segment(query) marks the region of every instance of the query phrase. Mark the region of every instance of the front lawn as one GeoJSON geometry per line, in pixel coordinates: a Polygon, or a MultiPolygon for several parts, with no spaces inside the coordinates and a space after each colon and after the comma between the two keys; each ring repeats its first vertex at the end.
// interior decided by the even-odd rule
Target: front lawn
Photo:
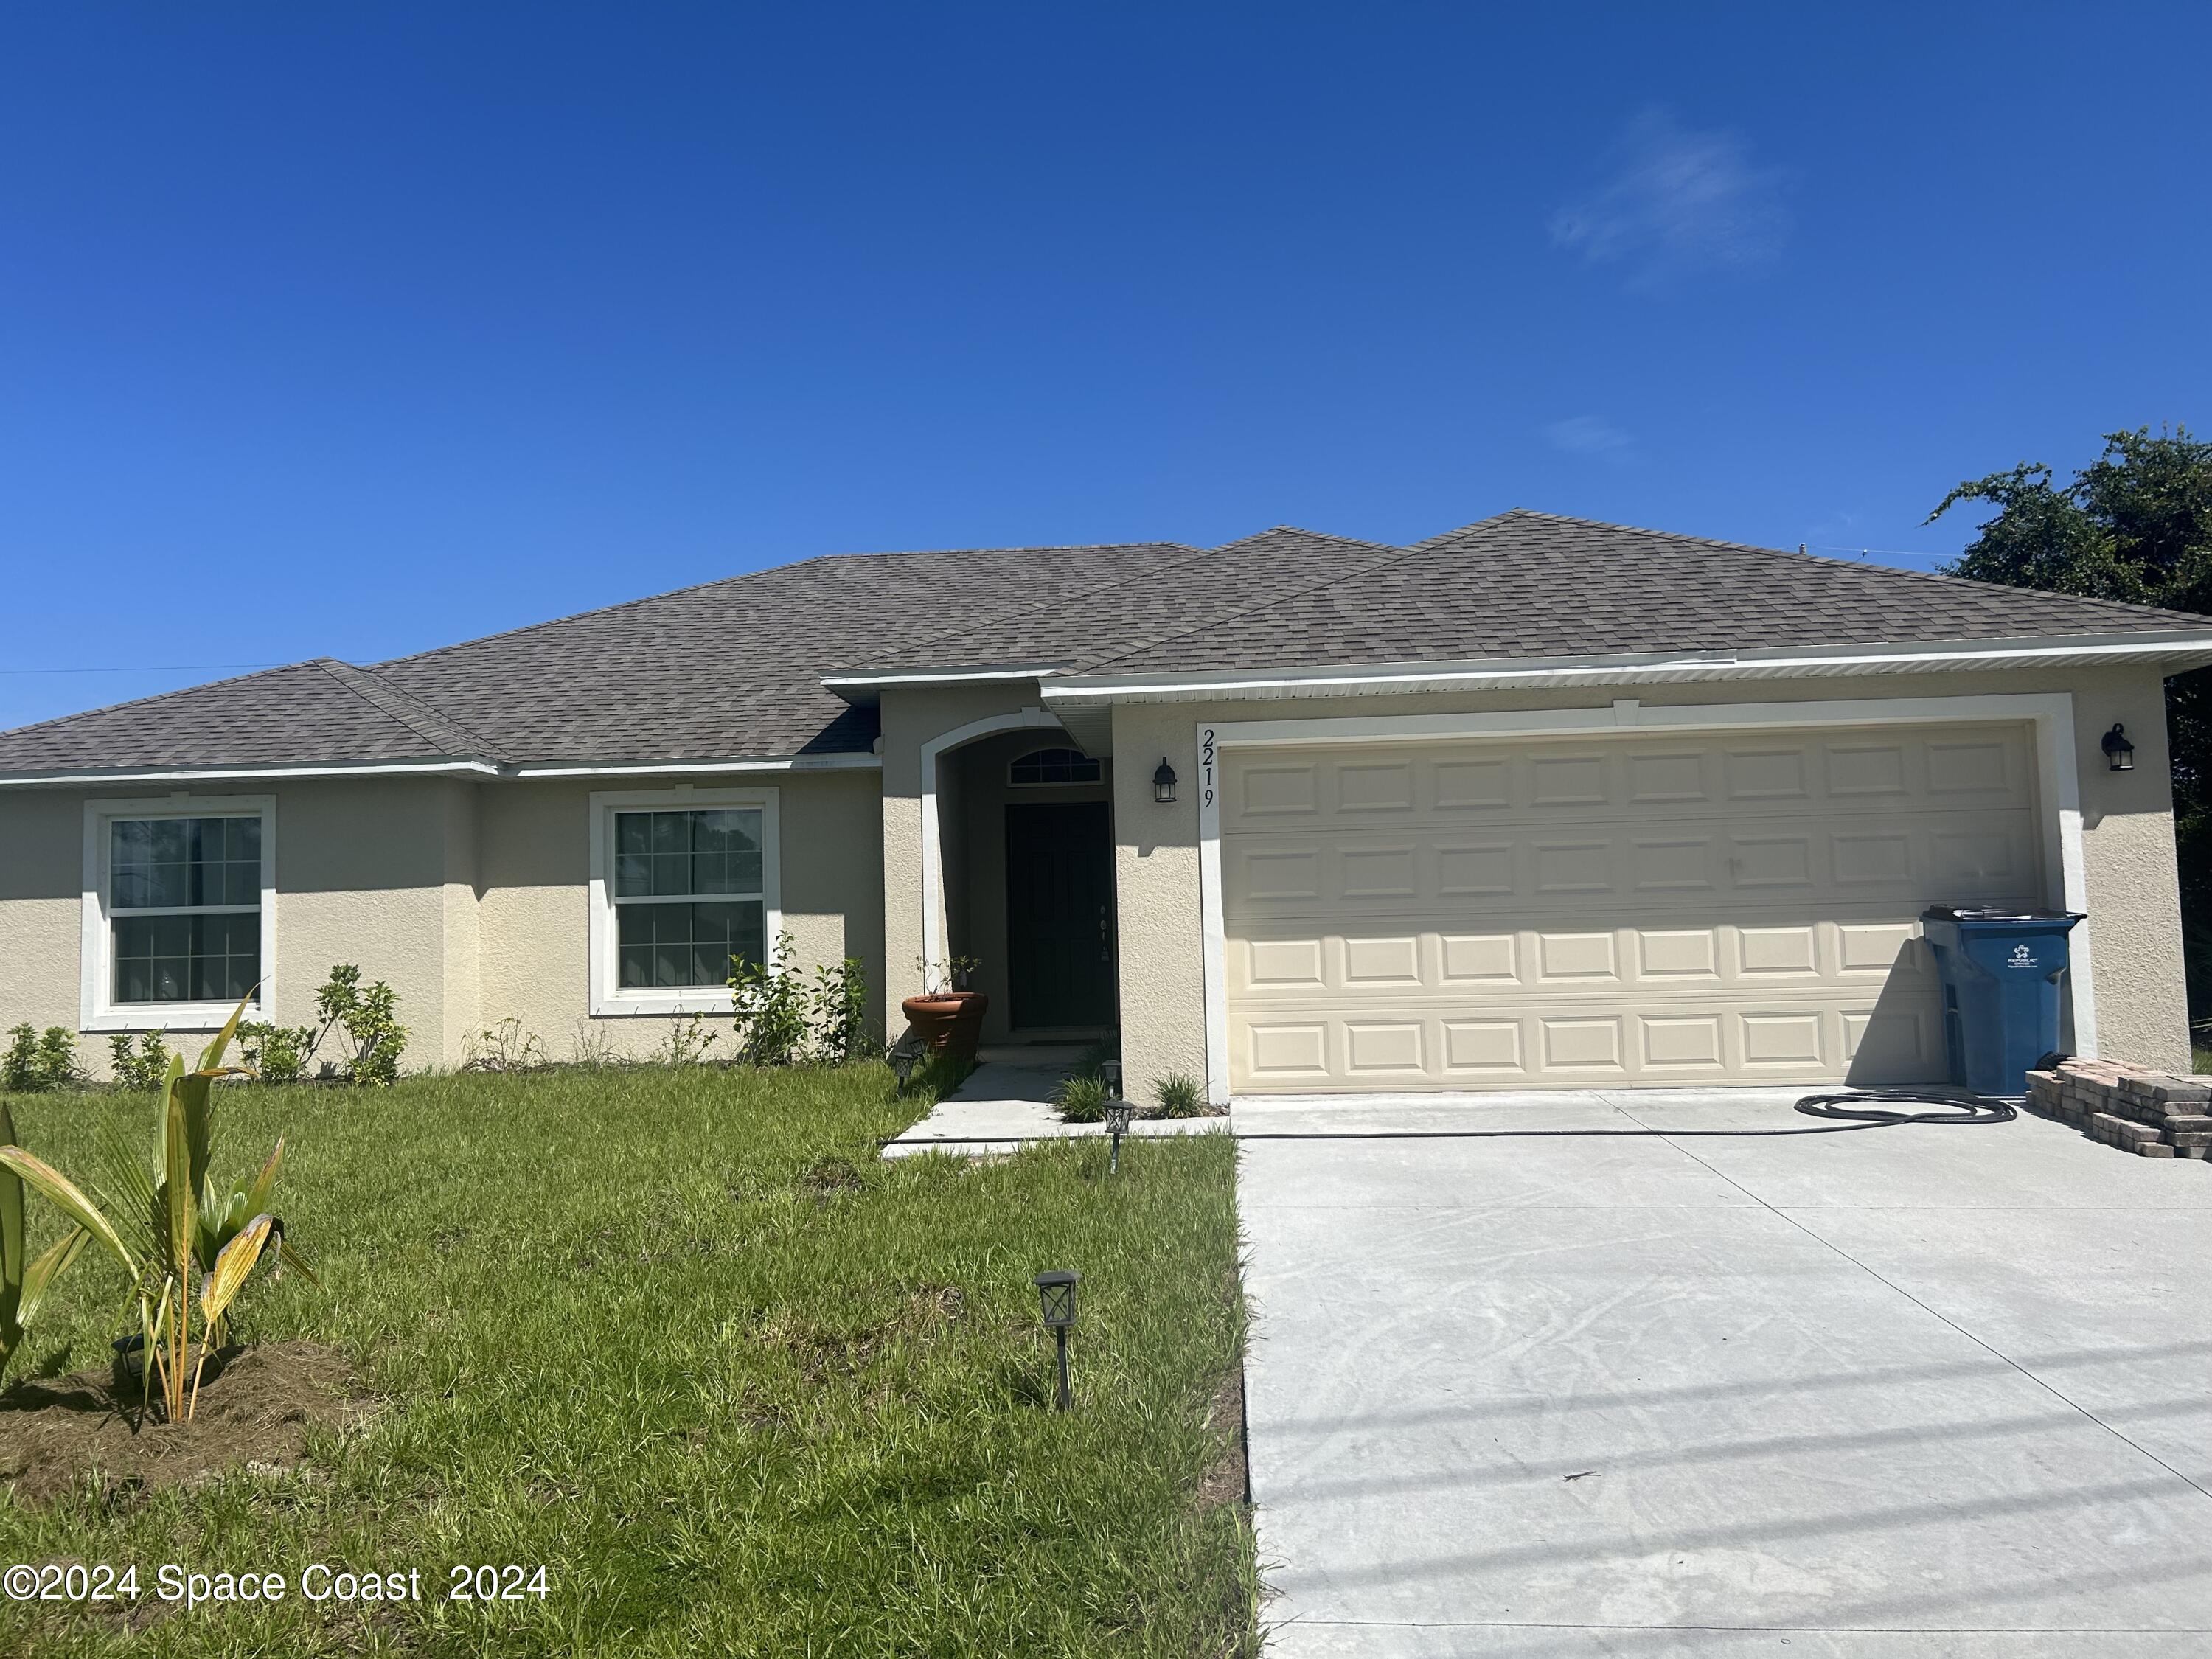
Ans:
{"type": "MultiPolygon", "coordinates": [[[[145,1494],[93,1488],[41,1510],[0,1492],[0,1561],[137,1564],[144,1594],[137,1613],[0,1605],[0,1652],[174,1654],[882,1655],[1245,1654],[1254,1646],[1251,1538],[1232,1480],[1233,1415],[1215,1409],[1241,1352],[1232,1143],[1214,1136],[1128,1143],[1111,1181],[1101,1145],[1050,1149],[980,1166],[937,1157],[883,1164],[874,1146],[920,1113],[878,1066],[825,1072],[605,1071],[411,1079],[388,1091],[237,1089],[223,1095],[222,1176],[286,1135],[279,1207],[321,1275],[249,1289],[240,1325],[253,1340],[313,1340],[342,1350],[379,1406],[366,1428],[317,1433],[305,1466],[145,1494]],[[489,1606],[434,1600],[351,1607],[301,1600],[300,1571],[317,1560],[381,1573],[419,1569],[424,1595],[442,1599],[453,1565],[545,1566],[549,1594],[489,1606]],[[198,1571],[278,1571],[295,1586],[274,1607],[173,1610],[152,1598],[151,1575],[165,1562],[198,1571]],[[1073,1414],[1054,1414],[1032,1274],[1063,1266],[1082,1273],[1073,1414]]],[[[88,1254],[62,1284],[16,1374],[80,1370],[106,1362],[121,1273],[88,1254]]],[[[50,1095],[12,1102],[26,1146],[80,1170],[104,1117],[145,1132],[150,1097],[50,1095]]]]}

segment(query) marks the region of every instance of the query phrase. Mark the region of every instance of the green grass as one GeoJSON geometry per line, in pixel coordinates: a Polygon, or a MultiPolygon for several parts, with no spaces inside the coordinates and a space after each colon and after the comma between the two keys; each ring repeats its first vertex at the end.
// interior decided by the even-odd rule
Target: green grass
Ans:
{"type": "MultiPolygon", "coordinates": [[[[1255,1567],[1242,1505],[1197,1502],[1199,1484],[1228,1449],[1207,1411],[1242,1348],[1231,1143],[1215,1136],[1128,1143],[1109,1182],[1103,1145],[1046,1149],[978,1166],[939,1157],[883,1164],[873,1147],[919,1112],[875,1066],[835,1072],[635,1071],[412,1079],[387,1092],[240,1089],[224,1097],[219,1176],[288,1137],[280,1207],[324,1280],[320,1293],[293,1277],[247,1292],[243,1335],[315,1339],[343,1349],[383,1407],[368,1429],[319,1438],[301,1470],[232,1475],[188,1492],[73,1500],[39,1511],[0,1494],[0,1564],[58,1559],[286,1572],[318,1560],[422,1575],[439,1595],[453,1563],[545,1565],[550,1595],[489,1609],[438,1601],[356,1611],[289,1598],[274,1609],[169,1612],[134,1634],[108,1614],[0,1605],[0,1653],[191,1655],[1215,1655],[1251,1651],[1255,1567]],[[1054,1414],[1031,1274],[1060,1266],[1082,1272],[1074,1413],[1054,1414]]],[[[121,1275],[88,1255],[64,1283],[28,1346],[27,1371],[73,1370],[105,1361],[121,1275]]],[[[149,1098],[84,1095],[15,1101],[24,1142],[67,1169],[83,1169],[100,1118],[149,1119],[149,1098]]]]}
{"type": "Polygon", "coordinates": [[[2212,1073],[2212,1047],[2199,1045],[2193,1048],[2193,1068],[2195,1073],[2200,1074],[2212,1073]]]}

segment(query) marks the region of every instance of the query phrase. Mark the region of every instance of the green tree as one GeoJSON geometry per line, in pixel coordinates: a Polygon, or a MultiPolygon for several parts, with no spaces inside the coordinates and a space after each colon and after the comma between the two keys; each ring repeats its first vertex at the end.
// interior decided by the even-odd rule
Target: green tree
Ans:
{"type": "MultiPolygon", "coordinates": [[[[2061,487],[2049,465],[2033,462],[1958,485],[1930,514],[1928,523],[1962,503],[1983,503],[1996,509],[1948,573],[1989,582],[2101,598],[2212,617],[2212,447],[2178,426],[2154,436],[2148,428],[2107,434],[2102,456],[2061,487]]],[[[2199,670],[2168,679],[2166,698],[2184,912],[2189,932],[2191,1004],[2200,1018],[2212,1013],[2212,670],[2199,670]]]]}

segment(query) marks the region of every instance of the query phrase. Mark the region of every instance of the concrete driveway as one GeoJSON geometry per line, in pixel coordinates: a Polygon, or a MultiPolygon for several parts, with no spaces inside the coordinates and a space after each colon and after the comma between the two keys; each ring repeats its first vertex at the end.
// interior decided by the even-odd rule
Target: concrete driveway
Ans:
{"type": "Polygon", "coordinates": [[[1239,1103],[1237,1132],[1367,1128],[1376,1139],[1247,1142],[1239,1181],[1257,1320],[1247,1377],[1250,1464],[1275,1655],[1964,1656],[2212,1656],[2212,1164],[2129,1157],[2034,1117],[1994,1127],[1905,1127],[1789,1139],[1456,1139],[1392,1138],[1388,1131],[1475,1126],[1707,1128],[1806,1124],[1787,1109],[1796,1090],[1239,1103]]]}

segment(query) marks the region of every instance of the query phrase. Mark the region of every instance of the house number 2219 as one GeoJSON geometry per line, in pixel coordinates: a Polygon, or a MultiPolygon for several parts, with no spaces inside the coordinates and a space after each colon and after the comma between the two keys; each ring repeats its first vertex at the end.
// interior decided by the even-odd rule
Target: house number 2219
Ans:
{"type": "Polygon", "coordinates": [[[1216,756],[1215,733],[1212,728],[1205,728],[1200,734],[1201,805],[1206,808],[1212,808],[1215,802],[1216,756]]]}

